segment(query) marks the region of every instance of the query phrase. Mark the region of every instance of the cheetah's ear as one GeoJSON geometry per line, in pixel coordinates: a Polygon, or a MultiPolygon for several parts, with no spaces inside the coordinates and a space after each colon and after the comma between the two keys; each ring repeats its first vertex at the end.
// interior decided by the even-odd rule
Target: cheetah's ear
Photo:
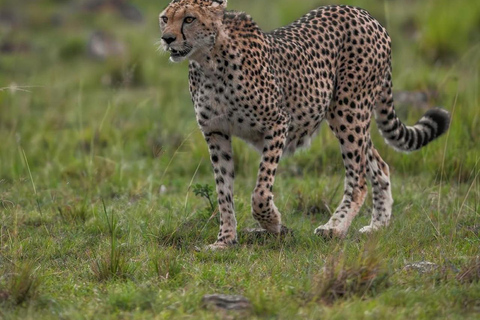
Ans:
{"type": "Polygon", "coordinates": [[[225,8],[227,7],[227,0],[212,0],[212,7],[216,7],[221,6],[225,8]]]}

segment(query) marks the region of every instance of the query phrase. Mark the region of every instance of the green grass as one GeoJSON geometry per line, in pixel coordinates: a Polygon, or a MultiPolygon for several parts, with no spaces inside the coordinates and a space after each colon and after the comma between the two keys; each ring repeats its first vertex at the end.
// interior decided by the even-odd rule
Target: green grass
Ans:
{"type": "MultiPolygon", "coordinates": [[[[237,317],[280,319],[380,319],[384,318],[449,319],[479,318],[480,284],[478,272],[480,213],[480,41],[480,7],[476,1],[342,1],[366,8],[386,26],[393,40],[394,89],[438,91],[431,104],[451,111],[454,117],[448,134],[419,152],[405,155],[388,148],[373,128],[374,143],[391,168],[394,200],[393,226],[372,235],[360,235],[357,230],[369,222],[372,201],[369,197],[345,240],[325,241],[313,235],[314,228],[325,222],[342,197],[343,169],[337,141],[325,125],[309,150],[282,160],[275,186],[275,200],[286,224],[295,231],[284,239],[251,237],[241,232],[239,246],[224,252],[208,252],[196,250],[215,240],[218,226],[209,201],[195,195],[198,185],[214,184],[207,148],[196,125],[188,91],[187,64],[174,65],[155,49],[158,38],[157,15],[167,2],[135,1],[146,17],[144,24],[131,24],[109,10],[95,15],[72,10],[67,3],[52,0],[19,6],[12,0],[0,6],[10,6],[21,19],[13,29],[0,24],[0,42],[28,43],[26,53],[0,54],[0,319],[141,319],[202,318],[211,319],[237,317]],[[88,35],[99,28],[110,32],[126,44],[127,55],[102,61],[90,60],[85,52],[88,35]],[[201,308],[201,296],[212,293],[241,294],[253,302],[253,310],[247,315],[226,314],[201,308]],[[427,260],[439,266],[430,272],[406,271],[405,264],[427,260]],[[51,23],[52,17],[60,14],[61,28],[51,23]],[[134,79],[127,85],[123,78],[134,79]]],[[[235,139],[234,147],[237,176],[235,199],[240,231],[256,225],[250,214],[250,195],[254,186],[259,157],[250,147],[235,139]]],[[[326,1],[230,1],[230,8],[247,11],[267,30],[287,23],[326,1]]],[[[413,124],[425,110],[399,105],[396,109],[406,123],[413,124]]]]}

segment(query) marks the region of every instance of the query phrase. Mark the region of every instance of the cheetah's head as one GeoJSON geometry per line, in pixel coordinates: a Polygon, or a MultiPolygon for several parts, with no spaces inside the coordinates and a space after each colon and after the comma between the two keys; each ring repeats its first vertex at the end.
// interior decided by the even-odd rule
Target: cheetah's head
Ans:
{"type": "Polygon", "coordinates": [[[170,60],[173,62],[179,62],[189,58],[193,59],[207,50],[211,49],[215,43],[219,28],[221,24],[226,6],[228,0],[173,0],[165,10],[159,16],[160,27],[162,34],[162,38],[161,43],[164,50],[170,52],[170,60]]]}

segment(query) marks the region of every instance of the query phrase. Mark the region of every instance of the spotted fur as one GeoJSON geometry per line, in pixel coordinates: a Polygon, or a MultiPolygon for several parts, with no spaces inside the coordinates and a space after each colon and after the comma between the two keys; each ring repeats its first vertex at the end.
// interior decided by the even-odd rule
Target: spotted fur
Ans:
{"type": "Polygon", "coordinates": [[[220,215],[220,229],[215,247],[223,247],[237,242],[233,197],[234,166],[231,142],[232,136],[237,136],[250,143],[262,154],[256,186],[252,195],[252,214],[261,226],[270,232],[279,233],[281,229],[281,216],[273,201],[272,191],[278,164],[283,155],[308,145],[317,132],[323,119],[327,121],[332,131],[339,140],[346,173],[343,199],[329,221],[315,230],[318,235],[343,237],[363,203],[367,193],[367,179],[371,182],[373,191],[373,210],[371,223],[360,231],[367,232],[388,225],[391,216],[392,200],[389,169],[374,147],[370,137],[371,118],[374,113],[381,133],[389,145],[401,151],[412,151],[421,148],[446,131],[450,121],[449,113],[440,109],[431,109],[412,127],[404,125],[395,114],[392,95],[390,39],[385,29],[365,10],[348,6],[329,6],[316,9],[289,25],[267,33],[263,32],[248,14],[226,10],[226,0],[175,0],[159,15],[164,49],[171,53],[171,60],[176,62],[188,59],[190,90],[198,123],[209,147],[215,177],[220,215]]]}

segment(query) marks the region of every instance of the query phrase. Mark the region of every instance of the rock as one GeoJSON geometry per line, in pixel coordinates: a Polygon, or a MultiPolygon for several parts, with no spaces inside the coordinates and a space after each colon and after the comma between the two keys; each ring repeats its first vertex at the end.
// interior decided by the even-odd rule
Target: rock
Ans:
{"type": "Polygon", "coordinates": [[[9,31],[13,29],[21,26],[21,19],[20,19],[18,14],[12,10],[8,8],[0,8],[0,31],[9,31]]]}
{"type": "Polygon", "coordinates": [[[114,1],[111,1],[116,3],[116,5],[117,9],[123,17],[127,20],[138,23],[143,23],[144,19],[142,12],[137,8],[133,5],[128,3],[125,1],[118,0],[114,1]]]}
{"type": "Polygon", "coordinates": [[[5,40],[7,41],[1,42],[0,43],[0,53],[6,54],[10,54],[27,53],[31,51],[31,47],[29,43],[25,42],[16,42],[5,40]]]}
{"type": "Polygon", "coordinates": [[[0,290],[0,302],[6,301],[8,300],[10,296],[8,292],[6,290],[2,290],[1,292],[0,290]]]}
{"type": "Polygon", "coordinates": [[[111,11],[119,13],[124,19],[128,20],[133,22],[140,23],[144,21],[144,17],[142,12],[137,8],[133,5],[129,3],[125,0],[91,0],[87,2],[82,6],[84,11],[90,12],[111,11]]]}
{"type": "Polygon", "coordinates": [[[159,193],[162,194],[163,194],[167,193],[167,189],[165,185],[161,185],[159,189],[159,193]]]}
{"type": "Polygon", "coordinates": [[[222,310],[248,311],[252,309],[252,305],[250,301],[246,298],[242,296],[238,295],[209,294],[202,297],[202,307],[207,309],[222,310]]]}
{"type": "Polygon", "coordinates": [[[120,56],[125,54],[126,48],[124,44],[118,40],[116,40],[113,36],[102,31],[96,31],[90,36],[87,47],[88,53],[92,58],[102,60],[114,56],[120,56]]]}
{"type": "Polygon", "coordinates": [[[417,271],[420,273],[429,273],[436,270],[438,267],[438,265],[434,263],[426,261],[423,261],[419,262],[412,263],[405,265],[404,270],[409,271],[417,271]]]}

